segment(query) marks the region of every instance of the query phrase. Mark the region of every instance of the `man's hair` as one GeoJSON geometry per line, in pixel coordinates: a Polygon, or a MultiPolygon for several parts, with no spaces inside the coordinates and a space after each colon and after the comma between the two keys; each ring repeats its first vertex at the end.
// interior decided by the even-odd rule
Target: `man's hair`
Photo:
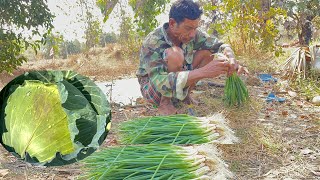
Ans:
{"type": "Polygon", "coordinates": [[[184,21],[185,18],[192,20],[198,19],[202,14],[204,12],[200,9],[200,5],[192,0],[177,0],[172,4],[169,15],[169,18],[173,18],[178,24],[183,21],[184,21]]]}

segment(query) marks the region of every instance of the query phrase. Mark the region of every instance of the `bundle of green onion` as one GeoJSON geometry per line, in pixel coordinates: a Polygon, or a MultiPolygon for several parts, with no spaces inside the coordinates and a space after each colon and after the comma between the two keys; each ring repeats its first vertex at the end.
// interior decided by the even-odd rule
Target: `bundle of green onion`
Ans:
{"type": "Polygon", "coordinates": [[[225,84],[224,95],[224,101],[226,105],[230,107],[233,106],[240,106],[247,102],[249,100],[249,96],[248,91],[246,86],[236,73],[233,73],[232,75],[228,77],[225,84]]]}
{"type": "Polygon", "coordinates": [[[168,179],[211,179],[215,178],[222,179],[231,178],[232,174],[226,169],[226,165],[216,156],[215,148],[209,145],[196,147],[182,147],[171,145],[146,145],[144,146],[129,146],[108,148],[100,152],[97,152],[84,160],[84,173],[81,178],[86,179],[97,179],[120,180],[124,179],[131,180],[157,179],[161,180],[168,179]]]}
{"type": "Polygon", "coordinates": [[[229,129],[225,123],[224,117],[220,114],[215,114],[214,116],[207,118],[201,118],[185,115],[161,116],[140,118],[128,121],[121,124],[118,129],[119,140],[121,144],[198,144],[211,142],[215,142],[225,144],[230,144],[237,141],[235,136],[231,129],[229,129]]]}

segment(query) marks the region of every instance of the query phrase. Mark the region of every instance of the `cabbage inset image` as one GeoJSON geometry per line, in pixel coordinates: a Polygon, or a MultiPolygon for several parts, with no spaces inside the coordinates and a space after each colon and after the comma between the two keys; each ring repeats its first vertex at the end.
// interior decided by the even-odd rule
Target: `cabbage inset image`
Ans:
{"type": "Polygon", "coordinates": [[[72,163],[82,159],[94,152],[105,139],[110,128],[111,112],[110,106],[103,92],[88,78],[71,71],[32,71],[24,74],[16,78],[4,87],[0,93],[0,128],[1,142],[4,147],[18,157],[30,163],[45,165],[63,165],[72,163]]]}

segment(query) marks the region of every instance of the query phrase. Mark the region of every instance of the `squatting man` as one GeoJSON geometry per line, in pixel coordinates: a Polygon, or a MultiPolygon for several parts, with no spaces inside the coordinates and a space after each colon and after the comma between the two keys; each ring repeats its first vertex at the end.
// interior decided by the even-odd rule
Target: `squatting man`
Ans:
{"type": "Polygon", "coordinates": [[[191,97],[190,92],[197,82],[204,78],[212,78],[217,77],[223,74],[231,74],[237,70],[238,74],[247,72],[246,68],[238,64],[235,58],[233,51],[230,46],[220,41],[215,37],[210,37],[205,33],[198,30],[200,19],[203,12],[199,4],[190,0],[177,0],[172,4],[169,15],[169,21],[156,29],[146,37],[141,48],[140,55],[140,63],[137,75],[143,97],[149,102],[158,106],[158,113],[161,115],[168,115],[178,113],[172,102],[178,100],[190,103],[196,103],[191,97]],[[218,53],[223,53],[225,57],[216,57],[212,55],[218,53]]]}

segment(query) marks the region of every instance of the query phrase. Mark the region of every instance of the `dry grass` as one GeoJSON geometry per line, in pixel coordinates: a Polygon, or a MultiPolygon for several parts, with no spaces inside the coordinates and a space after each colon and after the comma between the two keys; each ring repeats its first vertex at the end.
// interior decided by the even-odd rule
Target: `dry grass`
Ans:
{"type": "MultiPolygon", "coordinates": [[[[251,99],[250,103],[240,108],[225,108],[222,101],[223,93],[223,88],[203,86],[195,89],[204,92],[196,96],[203,104],[199,106],[194,106],[194,110],[198,116],[207,116],[216,112],[222,112],[229,121],[229,126],[235,131],[236,135],[242,142],[232,145],[218,145],[219,149],[223,152],[223,158],[229,165],[230,170],[236,174],[235,179],[245,180],[250,179],[260,179],[272,177],[279,179],[290,177],[296,178],[304,176],[312,179],[313,175],[309,173],[312,168],[314,172],[314,164],[302,157],[295,153],[296,160],[292,162],[287,160],[292,156],[291,152],[292,148],[288,142],[296,139],[300,131],[293,135],[287,135],[277,128],[285,129],[283,122],[285,122],[284,117],[275,117],[270,120],[262,118],[267,118],[265,112],[267,107],[263,99],[256,96],[262,92],[254,86],[248,86],[251,99]],[[272,126],[269,127],[264,121],[268,121],[272,126]],[[301,162],[304,166],[297,164],[297,162],[301,162]]],[[[298,143],[306,147],[315,147],[318,142],[312,143],[310,139],[298,143]]],[[[280,105],[272,108],[278,108],[278,114],[285,109],[285,105],[280,105]]],[[[220,84],[224,82],[224,78],[212,80],[220,84]]],[[[309,131],[319,131],[313,128],[309,131]]],[[[297,125],[289,125],[293,128],[297,125]]],[[[187,112],[186,107],[184,111],[187,112]]]]}
{"type": "Polygon", "coordinates": [[[241,59],[240,62],[242,64],[246,66],[252,74],[259,73],[274,73],[279,65],[276,61],[273,60],[273,56],[271,55],[265,55],[261,56],[257,55],[253,57],[238,57],[241,59]]]}
{"type": "Polygon", "coordinates": [[[283,146],[281,137],[277,136],[274,132],[269,129],[261,128],[257,127],[253,127],[252,130],[253,136],[256,137],[258,142],[260,142],[264,149],[265,147],[266,149],[266,150],[269,154],[274,155],[278,155],[281,150],[281,149],[283,146]]]}
{"type": "Polygon", "coordinates": [[[98,48],[92,49],[86,54],[72,55],[67,59],[43,60],[36,63],[31,62],[23,65],[26,69],[33,70],[45,69],[48,70],[73,70],[83,75],[91,77],[99,81],[111,80],[111,79],[128,76],[133,76],[138,66],[137,59],[123,59],[120,52],[119,47],[110,45],[104,48],[98,48]]]}
{"type": "MultiPolygon", "coordinates": [[[[229,120],[229,124],[232,129],[235,130],[236,134],[241,140],[240,144],[230,145],[221,145],[220,147],[224,153],[224,157],[226,161],[230,164],[231,171],[236,172],[237,179],[256,179],[261,176],[265,173],[272,167],[271,162],[277,162],[277,151],[280,147],[273,138],[270,134],[266,133],[267,129],[257,122],[258,115],[262,107],[262,103],[257,99],[255,97],[251,97],[251,103],[244,107],[240,109],[227,109],[227,117],[229,120]]],[[[253,89],[250,89],[251,94],[253,89]]]]}
{"type": "MultiPolygon", "coordinates": [[[[222,87],[214,87],[204,86],[196,87],[197,92],[202,91],[200,94],[194,93],[193,96],[202,103],[198,106],[192,106],[197,116],[209,116],[215,113],[220,112],[224,114],[229,121],[229,126],[235,131],[236,135],[242,142],[232,145],[219,145],[219,149],[223,151],[223,158],[229,165],[230,170],[236,174],[235,179],[243,180],[252,179],[266,179],[272,177],[276,179],[284,179],[289,176],[295,179],[311,178],[316,177],[310,171],[311,168],[315,172],[313,165],[318,163],[310,160],[308,156],[300,156],[301,150],[307,147],[319,153],[320,141],[319,142],[320,122],[319,110],[318,112],[310,108],[306,110],[296,105],[288,106],[285,104],[266,104],[264,100],[258,97],[263,92],[271,90],[263,86],[256,77],[252,76],[246,79],[251,99],[251,103],[240,108],[225,108],[222,99],[224,91],[222,87]],[[301,120],[284,117],[282,113],[283,110],[308,117],[301,120]],[[267,114],[269,109],[273,109],[273,114],[267,114]],[[308,128],[300,125],[313,125],[308,128]],[[289,127],[292,131],[283,131],[289,127]],[[287,160],[291,158],[295,160],[287,160]]],[[[121,51],[118,47],[110,45],[102,49],[92,51],[87,55],[77,55],[71,56],[66,60],[58,59],[54,61],[50,60],[46,60],[24,64],[22,69],[15,72],[15,76],[22,73],[27,70],[36,69],[70,69],[99,81],[109,80],[113,78],[133,75],[137,68],[138,64],[137,60],[127,59],[123,57],[121,51]]],[[[266,54],[262,52],[254,52],[252,56],[240,57],[240,61],[248,66],[251,74],[264,72],[273,73],[278,65],[286,59],[286,56],[290,55],[290,50],[285,55],[279,58],[275,58],[270,54],[266,54]]],[[[113,106],[113,126],[119,122],[141,116],[145,114],[150,115],[156,114],[151,107],[126,107],[120,111],[120,107],[113,106]]],[[[111,131],[107,139],[107,144],[116,144],[114,135],[111,131]]],[[[6,82],[14,77],[5,74],[1,74],[0,85],[4,83],[3,79],[7,79],[6,82]]],[[[224,84],[225,77],[213,79],[214,83],[224,84]]],[[[184,113],[188,112],[188,106],[184,106],[180,108],[180,112],[184,113]]],[[[318,161],[319,157],[315,160],[318,161]]]]}
{"type": "MultiPolygon", "coordinates": [[[[252,74],[259,73],[273,73],[277,71],[279,71],[279,67],[290,55],[294,49],[295,48],[281,48],[281,52],[279,57],[275,57],[275,53],[273,52],[266,51],[260,47],[259,48],[260,44],[249,39],[247,39],[247,42],[243,42],[243,40],[234,34],[232,32],[226,39],[225,37],[226,42],[230,43],[241,64],[245,65],[249,69],[252,74]]],[[[276,48],[280,50],[280,47],[276,47],[276,48]]]]}
{"type": "Polygon", "coordinates": [[[20,68],[16,70],[11,74],[9,74],[4,72],[0,73],[0,90],[12,80],[16,77],[22,74],[27,71],[29,71],[23,68],[20,68]]]}
{"type": "Polygon", "coordinates": [[[113,79],[116,79],[135,76],[135,73],[138,67],[138,58],[126,59],[123,57],[122,52],[119,45],[111,44],[103,48],[99,48],[91,49],[88,54],[84,54],[70,55],[68,59],[51,59],[32,61],[25,63],[18,69],[14,71],[12,75],[4,72],[0,74],[0,89],[2,89],[6,84],[19,75],[25,72],[35,70],[72,70],[78,73],[89,77],[93,80],[98,81],[109,81],[113,79]]]}
{"type": "Polygon", "coordinates": [[[230,33],[225,40],[226,42],[230,43],[231,46],[238,58],[241,64],[245,65],[249,69],[251,73],[263,72],[268,73],[274,71],[277,66],[277,62],[274,59],[274,54],[270,52],[267,52],[260,48],[258,43],[254,42],[247,37],[246,38],[247,42],[243,42],[243,38],[242,40],[239,36],[233,33],[230,33]]]}

